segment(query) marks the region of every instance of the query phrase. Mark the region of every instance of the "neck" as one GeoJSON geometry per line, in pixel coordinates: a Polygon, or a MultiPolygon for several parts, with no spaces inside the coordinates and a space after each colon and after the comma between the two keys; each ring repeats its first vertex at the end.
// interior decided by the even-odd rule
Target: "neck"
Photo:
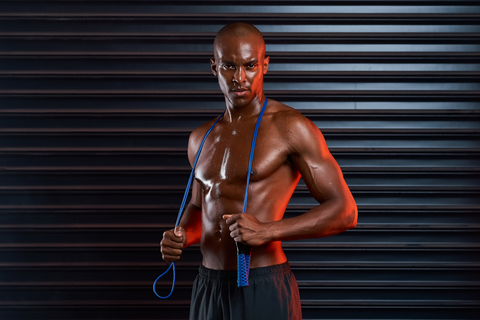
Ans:
{"type": "Polygon", "coordinates": [[[241,119],[247,119],[252,116],[257,116],[260,112],[262,108],[265,98],[263,91],[255,97],[249,103],[245,105],[239,106],[234,105],[230,100],[225,99],[226,103],[226,111],[224,116],[224,120],[231,122],[235,122],[241,119]]]}

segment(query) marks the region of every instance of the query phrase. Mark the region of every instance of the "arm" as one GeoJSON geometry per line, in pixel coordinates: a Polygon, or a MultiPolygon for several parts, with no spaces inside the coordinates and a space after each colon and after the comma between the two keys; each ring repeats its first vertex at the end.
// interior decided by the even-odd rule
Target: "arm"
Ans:
{"type": "Polygon", "coordinates": [[[230,225],[231,235],[235,240],[254,246],[260,245],[273,241],[293,240],[325,237],[337,234],[355,226],[357,221],[357,208],[353,197],[344,180],[343,175],[338,165],[328,150],[326,143],[320,131],[310,120],[301,116],[292,121],[285,138],[290,147],[289,159],[301,174],[312,196],[321,204],[301,215],[292,218],[268,222],[259,222],[252,214],[225,215],[226,223],[230,225]]]}
{"type": "MultiPolygon", "coordinates": [[[[167,262],[171,262],[179,260],[184,248],[200,242],[202,230],[201,213],[202,200],[201,195],[201,188],[198,182],[195,179],[192,184],[192,196],[190,201],[187,205],[185,209],[179,224],[176,228],[164,232],[162,241],[160,243],[160,247],[162,254],[162,258],[167,262]]],[[[193,164],[196,153],[195,149],[198,150],[198,146],[195,139],[196,135],[194,130],[189,140],[188,155],[190,163],[193,167],[193,164]]]]}
{"type": "Polygon", "coordinates": [[[192,196],[190,203],[187,204],[179,224],[175,229],[171,229],[165,232],[164,232],[162,241],[160,243],[160,249],[162,254],[162,258],[167,262],[171,262],[179,260],[184,248],[197,243],[200,242],[202,229],[201,218],[201,195],[200,188],[197,181],[193,181],[192,196]]]}
{"type": "Polygon", "coordinates": [[[192,197],[190,202],[187,206],[181,219],[179,226],[183,228],[185,232],[186,239],[184,245],[186,247],[200,242],[202,230],[202,223],[201,216],[202,212],[201,207],[202,205],[200,188],[199,183],[194,179],[192,186],[192,197]]]}

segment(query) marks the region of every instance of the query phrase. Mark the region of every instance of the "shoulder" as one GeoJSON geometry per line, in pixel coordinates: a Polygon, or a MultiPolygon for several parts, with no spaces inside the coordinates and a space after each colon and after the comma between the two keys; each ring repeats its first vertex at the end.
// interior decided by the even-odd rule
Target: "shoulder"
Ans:
{"type": "Polygon", "coordinates": [[[312,144],[317,146],[320,144],[325,144],[325,141],[321,132],[317,126],[310,120],[303,115],[297,110],[284,104],[271,99],[272,105],[270,110],[273,124],[281,134],[283,139],[291,148],[293,152],[298,151],[302,148],[309,148],[312,144]]]}
{"type": "Polygon", "coordinates": [[[203,139],[208,131],[212,126],[218,118],[220,116],[218,116],[213,119],[203,124],[191,132],[188,142],[188,157],[191,163],[193,163],[193,161],[197,153],[203,139]]]}
{"type": "Polygon", "coordinates": [[[191,143],[194,146],[198,145],[197,150],[199,146],[204,137],[207,132],[212,126],[218,118],[218,117],[215,118],[203,124],[191,132],[190,136],[189,137],[189,147],[191,143]]]}
{"type": "Polygon", "coordinates": [[[277,126],[280,126],[286,129],[291,130],[296,130],[301,129],[305,127],[312,127],[318,130],[318,128],[307,118],[300,112],[297,110],[280,102],[273,100],[269,100],[269,110],[268,114],[271,115],[273,123],[277,126]]]}

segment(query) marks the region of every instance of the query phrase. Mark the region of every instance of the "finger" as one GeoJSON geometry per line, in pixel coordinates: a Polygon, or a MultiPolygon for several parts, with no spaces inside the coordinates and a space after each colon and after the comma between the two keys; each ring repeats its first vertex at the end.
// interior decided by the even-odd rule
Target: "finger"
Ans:
{"type": "Polygon", "coordinates": [[[172,248],[164,245],[162,246],[161,246],[160,250],[162,254],[162,258],[166,261],[170,261],[169,262],[178,260],[181,257],[183,250],[181,249],[172,248]]]}
{"type": "Polygon", "coordinates": [[[241,214],[227,214],[222,216],[226,219],[226,224],[231,224],[238,220],[241,216],[241,214]]]}
{"type": "Polygon", "coordinates": [[[174,232],[175,236],[179,237],[183,237],[184,233],[184,228],[180,226],[178,226],[176,227],[174,232]]]}
{"type": "Polygon", "coordinates": [[[179,249],[164,247],[163,248],[162,246],[161,251],[163,255],[172,256],[178,256],[178,257],[182,255],[183,250],[179,249]]]}
{"type": "Polygon", "coordinates": [[[169,247],[175,249],[183,249],[184,245],[183,246],[183,242],[177,242],[176,239],[172,239],[174,240],[168,238],[164,238],[160,243],[161,247],[169,247]]]}
{"type": "Polygon", "coordinates": [[[180,260],[180,256],[171,256],[173,255],[162,254],[162,259],[169,263],[180,260]]]}
{"type": "Polygon", "coordinates": [[[179,237],[180,236],[175,235],[174,230],[172,229],[167,231],[163,233],[163,239],[167,239],[172,241],[175,242],[179,243],[183,243],[183,235],[179,237]]]}
{"type": "Polygon", "coordinates": [[[236,230],[238,227],[238,223],[236,222],[234,223],[229,226],[229,230],[232,231],[236,230]]]}
{"type": "Polygon", "coordinates": [[[230,232],[230,237],[236,241],[239,242],[241,237],[240,236],[238,230],[234,230],[230,232]]]}

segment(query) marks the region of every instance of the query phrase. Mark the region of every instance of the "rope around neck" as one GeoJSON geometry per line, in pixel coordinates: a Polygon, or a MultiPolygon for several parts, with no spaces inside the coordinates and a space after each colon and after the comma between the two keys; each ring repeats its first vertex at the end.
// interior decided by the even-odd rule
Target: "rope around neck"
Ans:
{"type": "MultiPolygon", "coordinates": [[[[175,262],[172,262],[166,271],[156,278],[153,284],[153,291],[156,296],[162,299],[166,299],[170,297],[174,290],[176,277],[175,266],[175,262]],[[161,296],[157,293],[155,288],[158,280],[167,273],[171,269],[173,269],[173,281],[170,293],[166,296],[161,296]]],[[[224,115],[226,111],[224,111],[218,118],[207,132],[204,137],[201,143],[194,162],[189,178],[184,195],[177,217],[175,225],[175,229],[177,227],[181,219],[189,192],[193,179],[195,168],[205,141],[208,136],[215,126],[224,115]]],[[[246,212],[248,196],[248,190],[250,179],[253,158],[257,135],[260,123],[267,105],[268,100],[265,96],[265,101],[262,107],[262,109],[258,117],[256,124],[251,147],[249,162],[245,195],[244,199],[243,212],[246,212]]],[[[237,271],[241,269],[241,276],[237,280],[238,286],[248,286],[248,273],[250,261],[248,256],[248,262],[243,266],[237,265],[237,271]]]]}

